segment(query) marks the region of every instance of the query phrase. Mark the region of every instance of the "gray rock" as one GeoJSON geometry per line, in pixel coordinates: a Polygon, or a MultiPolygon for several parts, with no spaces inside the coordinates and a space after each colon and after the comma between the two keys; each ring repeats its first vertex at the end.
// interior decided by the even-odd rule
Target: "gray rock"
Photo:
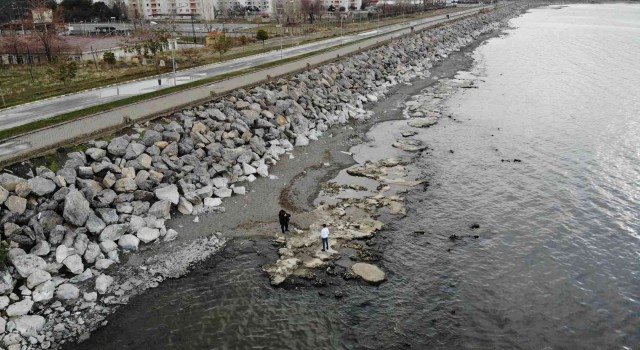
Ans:
{"type": "Polygon", "coordinates": [[[116,181],[114,186],[114,190],[119,193],[128,193],[133,192],[137,189],[137,185],[134,178],[127,177],[125,178],[121,178],[116,181]]]}
{"type": "Polygon", "coordinates": [[[27,279],[27,286],[30,290],[37,286],[51,279],[51,275],[47,272],[43,270],[35,270],[27,279]]]}
{"type": "Polygon", "coordinates": [[[85,251],[83,256],[85,261],[89,264],[93,264],[101,253],[101,249],[99,245],[93,242],[90,242],[87,247],[85,251]]]}
{"type": "Polygon", "coordinates": [[[40,257],[35,255],[27,254],[24,254],[16,256],[11,256],[10,260],[18,272],[23,278],[27,278],[29,275],[37,270],[44,270],[47,265],[45,261],[40,257]]]}
{"type": "Polygon", "coordinates": [[[423,118],[416,118],[411,120],[406,123],[410,126],[418,128],[427,128],[437,123],[437,118],[433,117],[427,117],[423,118]]]}
{"type": "Polygon", "coordinates": [[[7,199],[4,203],[5,207],[10,211],[14,213],[21,214],[25,213],[27,201],[27,199],[12,195],[7,198],[7,199]]]}
{"type": "Polygon", "coordinates": [[[0,185],[4,188],[9,191],[15,191],[16,185],[18,184],[27,181],[23,179],[14,175],[6,173],[2,173],[1,175],[0,173],[0,185]]]}
{"type": "Polygon", "coordinates": [[[57,225],[49,234],[49,241],[52,246],[56,246],[60,244],[62,241],[67,231],[65,227],[60,225],[57,225]]]}
{"type": "Polygon", "coordinates": [[[108,207],[114,202],[117,197],[117,196],[116,192],[108,188],[103,190],[96,195],[93,200],[93,206],[97,208],[108,207]]]}
{"type": "Polygon", "coordinates": [[[163,240],[166,242],[175,240],[177,237],[178,236],[178,232],[172,229],[169,229],[165,235],[163,240]]]}
{"type": "Polygon", "coordinates": [[[96,278],[95,287],[96,291],[100,294],[106,294],[109,288],[113,283],[114,282],[114,278],[110,276],[103,274],[102,274],[96,278]]]}
{"type": "Polygon", "coordinates": [[[60,299],[61,300],[70,300],[77,299],[79,296],[79,290],[75,285],[67,283],[65,283],[58,286],[55,293],[56,298],[60,299]]]}
{"type": "Polygon", "coordinates": [[[109,188],[113,187],[117,180],[114,174],[110,172],[108,172],[103,179],[103,184],[105,188],[109,188]]]}
{"type": "MultiPolygon", "coordinates": [[[[95,264],[94,267],[96,269],[103,270],[108,268],[116,262],[110,259],[98,259],[95,264]]],[[[117,251],[112,251],[112,253],[115,252],[117,251]]]]}
{"type": "Polygon", "coordinates": [[[233,192],[230,188],[221,188],[214,190],[214,194],[218,197],[222,198],[231,197],[233,192]]]}
{"type": "Polygon", "coordinates": [[[190,215],[193,211],[193,204],[187,200],[183,197],[181,197],[177,208],[179,212],[186,215],[190,215]]]}
{"type": "Polygon", "coordinates": [[[148,214],[158,218],[170,219],[171,202],[166,200],[160,200],[162,201],[155,202],[150,208],[148,214]]]}
{"type": "Polygon", "coordinates": [[[57,188],[54,182],[48,179],[37,176],[37,177],[27,180],[31,187],[31,192],[32,192],[39,196],[44,196],[53,193],[57,188]]]}
{"type": "Polygon", "coordinates": [[[37,242],[35,246],[31,249],[30,254],[36,255],[39,256],[45,256],[49,254],[51,250],[50,247],[49,243],[46,241],[42,240],[37,242]]]}
{"type": "Polygon", "coordinates": [[[82,233],[78,233],[75,239],[73,246],[74,249],[77,255],[83,255],[90,241],[89,240],[86,234],[82,233]]]}
{"type": "Polygon", "coordinates": [[[82,262],[82,258],[79,255],[75,254],[70,256],[69,256],[62,262],[67,268],[70,272],[77,275],[78,274],[82,273],[84,270],[84,266],[82,262]]]}
{"type": "Polygon", "coordinates": [[[110,142],[108,147],[107,148],[107,149],[110,155],[111,154],[115,156],[124,156],[126,152],[127,146],[130,144],[129,140],[123,137],[116,137],[110,142]]]}
{"type": "Polygon", "coordinates": [[[152,146],[157,142],[162,141],[162,135],[160,132],[153,130],[146,130],[144,134],[142,139],[142,143],[146,146],[148,147],[152,146]]]}
{"type": "Polygon", "coordinates": [[[76,226],[80,227],[84,225],[92,211],[90,208],[90,204],[80,192],[72,188],[66,198],[65,197],[63,216],[66,221],[76,226]]]}
{"type": "Polygon", "coordinates": [[[95,234],[99,234],[106,226],[105,222],[99,218],[96,214],[92,212],[89,216],[85,224],[85,226],[90,233],[95,234]]]}
{"type": "Polygon", "coordinates": [[[85,152],[88,156],[94,160],[99,160],[105,157],[107,152],[105,150],[98,148],[90,148],[85,151],[85,152]]]}
{"type": "Polygon", "coordinates": [[[52,299],[54,294],[55,288],[55,284],[51,281],[47,281],[37,286],[36,286],[32,294],[33,301],[36,302],[47,301],[52,299]]]}
{"type": "Polygon", "coordinates": [[[0,295],[4,295],[13,290],[15,283],[11,273],[6,269],[1,269],[0,272],[0,295]]]}
{"type": "MultiPolygon", "coordinates": [[[[24,315],[14,319],[13,321],[15,324],[15,330],[23,336],[28,337],[36,337],[42,330],[45,324],[45,318],[41,316],[37,315],[24,315]]],[[[7,347],[10,349],[11,347],[7,347]]]]}
{"type": "Polygon", "coordinates": [[[117,249],[117,245],[114,241],[108,240],[103,240],[99,245],[101,250],[106,254],[112,251],[117,249]]]}
{"type": "Polygon", "coordinates": [[[127,146],[124,157],[129,160],[134,159],[141,155],[145,150],[146,149],[145,145],[139,143],[133,142],[132,142],[127,146]]]}
{"type": "Polygon", "coordinates": [[[119,218],[116,209],[106,208],[100,208],[96,210],[96,212],[101,219],[106,223],[104,224],[114,224],[118,222],[119,218]]]}
{"type": "Polygon", "coordinates": [[[128,226],[127,224],[113,224],[106,227],[101,233],[99,237],[99,241],[102,242],[106,240],[115,241],[119,239],[122,235],[126,233],[128,226]]]}
{"type": "Polygon", "coordinates": [[[0,186],[0,205],[2,205],[7,199],[9,195],[9,191],[4,188],[5,187],[0,186]]]}
{"type": "Polygon", "coordinates": [[[57,175],[63,177],[66,183],[69,184],[73,184],[76,182],[77,174],[76,170],[71,168],[62,168],[64,169],[60,169],[57,173],[57,175]]]}
{"type": "Polygon", "coordinates": [[[385,279],[385,273],[379,268],[377,266],[365,263],[355,263],[351,268],[353,273],[361,278],[367,282],[374,284],[382,283],[385,279]]]}
{"type": "Polygon", "coordinates": [[[160,232],[158,229],[154,229],[146,227],[144,227],[138,231],[136,235],[140,240],[141,241],[145,243],[149,243],[159,238],[160,234],[160,232]]]}
{"type": "Polygon", "coordinates": [[[138,246],[140,241],[136,236],[129,234],[125,234],[118,240],[118,244],[122,249],[127,250],[134,251],[138,249],[138,246]]]}
{"type": "Polygon", "coordinates": [[[176,185],[171,185],[156,189],[154,192],[156,196],[160,201],[165,200],[177,205],[179,202],[180,197],[179,194],[178,189],[176,185]]]}
{"type": "Polygon", "coordinates": [[[10,305],[7,309],[6,312],[7,316],[12,317],[25,315],[29,313],[34,303],[32,300],[28,299],[24,299],[24,300],[18,302],[10,305]]]}
{"type": "Polygon", "coordinates": [[[31,185],[27,182],[22,182],[17,184],[15,189],[14,192],[20,197],[26,198],[31,192],[32,190],[31,185]]]}
{"type": "Polygon", "coordinates": [[[309,145],[309,140],[306,136],[302,135],[299,135],[296,137],[295,146],[305,146],[309,145]]]}
{"type": "Polygon", "coordinates": [[[84,293],[83,294],[83,299],[90,302],[98,300],[97,299],[97,295],[99,295],[95,292],[86,292],[84,293]]]}
{"type": "Polygon", "coordinates": [[[210,208],[219,206],[223,203],[222,202],[221,198],[205,198],[204,201],[204,206],[210,208]]]}

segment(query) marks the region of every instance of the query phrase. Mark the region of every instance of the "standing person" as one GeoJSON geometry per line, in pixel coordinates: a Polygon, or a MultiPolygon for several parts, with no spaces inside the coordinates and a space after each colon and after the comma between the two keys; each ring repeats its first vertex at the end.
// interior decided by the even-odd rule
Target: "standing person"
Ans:
{"type": "Polygon", "coordinates": [[[322,248],[323,246],[322,251],[328,251],[329,249],[329,241],[328,243],[329,237],[329,229],[328,229],[326,224],[323,224],[323,229],[321,230],[322,248]]]}
{"type": "Polygon", "coordinates": [[[283,234],[289,231],[288,227],[290,216],[290,214],[285,211],[282,209],[281,209],[278,215],[279,217],[279,221],[281,228],[283,234]]]}

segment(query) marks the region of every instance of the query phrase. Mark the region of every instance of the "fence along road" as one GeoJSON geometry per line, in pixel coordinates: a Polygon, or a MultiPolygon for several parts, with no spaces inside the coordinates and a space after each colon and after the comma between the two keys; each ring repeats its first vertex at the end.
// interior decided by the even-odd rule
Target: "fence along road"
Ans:
{"type": "MultiPolygon", "coordinates": [[[[4,166],[54,149],[61,146],[77,142],[108,132],[123,128],[131,124],[210,100],[212,95],[219,96],[237,89],[255,85],[270,79],[306,69],[310,66],[319,65],[356,52],[379,45],[398,37],[410,34],[412,25],[416,31],[447,22],[446,16],[442,15],[391,26],[378,30],[322,41],[284,50],[283,58],[291,57],[325,49],[325,52],[281,65],[219,81],[214,83],[170,94],[98,113],[11,138],[0,145],[0,165],[4,166]],[[359,42],[329,51],[331,47],[355,41],[359,42]]],[[[118,95],[115,87],[108,87],[37,102],[1,111],[0,120],[0,128],[6,128],[38,120],[131,96],[157,90],[157,77],[120,85],[118,95]],[[20,123],[13,121],[19,119],[20,123]]],[[[273,51],[266,54],[251,56],[219,64],[205,66],[182,72],[176,76],[177,83],[211,77],[278,60],[280,56],[280,51],[273,51]]],[[[483,7],[479,7],[456,13],[450,18],[457,18],[474,14],[480,11],[483,7]]],[[[173,86],[173,77],[164,77],[163,86],[173,86]]]]}

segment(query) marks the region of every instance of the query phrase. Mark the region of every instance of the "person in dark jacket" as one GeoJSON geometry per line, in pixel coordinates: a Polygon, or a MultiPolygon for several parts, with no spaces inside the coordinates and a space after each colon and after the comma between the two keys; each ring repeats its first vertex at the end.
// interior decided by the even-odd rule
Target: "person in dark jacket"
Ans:
{"type": "Polygon", "coordinates": [[[284,210],[280,210],[279,215],[279,222],[281,227],[282,233],[288,232],[289,231],[288,226],[290,218],[291,215],[285,211],[284,210]]]}

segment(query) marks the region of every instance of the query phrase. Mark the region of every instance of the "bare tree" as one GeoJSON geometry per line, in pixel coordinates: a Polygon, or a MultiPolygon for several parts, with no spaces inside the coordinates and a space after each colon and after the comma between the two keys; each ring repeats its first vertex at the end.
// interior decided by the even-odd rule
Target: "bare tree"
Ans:
{"type": "Polygon", "coordinates": [[[309,23],[313,24],[315,17],[320,14],[322,10],[323,4],[320,0],[300,0],[300,10],[304,15],[309,17],[309,23]]]}
{"type": "MultiPolygon", "coordinates": [[[[214,26],[213,21],[216,16],[216,0],[198,0],[197,6],[200,10],[202,20],[204,25],[208,32],[213,31],[214,26]]],[[[219,2],[223,2],[222,0],[219,2]]]]}
{"type": "Polygon", "coordinates": [[[135,32],[132,37],[127,39],[125,42],[129,49],[133,49],[147,57],[152,58],[158,75],[158,85],[161,85],[160,73],[160,63],[159,54],[167,49],[168,45],[168,39],[172,37],[170,31],[165,28],[155,28],[151,29],[140,29],[135,32]]]}

